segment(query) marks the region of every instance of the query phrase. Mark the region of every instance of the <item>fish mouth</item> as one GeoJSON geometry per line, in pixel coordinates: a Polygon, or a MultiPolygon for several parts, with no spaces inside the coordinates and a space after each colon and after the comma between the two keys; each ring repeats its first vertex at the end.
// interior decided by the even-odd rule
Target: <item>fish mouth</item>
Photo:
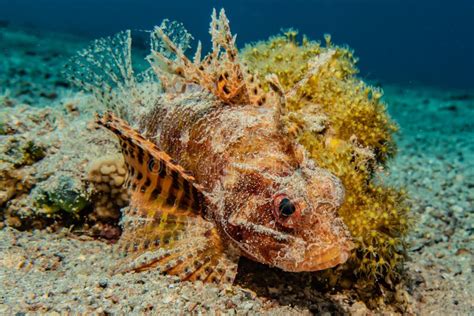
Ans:
{"type": "Polygon", "coordinates": [[[347,261],[351,255],[351,251],[354,247],[354,244],[352,242],[342,245],[337,245],[323,249],[319,247],[309,247],[306,251],[303,259],[299,262],[294,262],[286,266],[284,270],[291,272],[310,272],[322,270],[334,267],[347,261]]]}
{"type": "Polygon", "coordinates": [[[351,255],[351,251],[352,247],[348,248],[346,247],[335,246],[322,251],[310,251],[306,254],[304,262],[300,265],[301,271],[317,271],[326,269],[331,268],[340,264],[344,263],[348,260],[351,255]]]}

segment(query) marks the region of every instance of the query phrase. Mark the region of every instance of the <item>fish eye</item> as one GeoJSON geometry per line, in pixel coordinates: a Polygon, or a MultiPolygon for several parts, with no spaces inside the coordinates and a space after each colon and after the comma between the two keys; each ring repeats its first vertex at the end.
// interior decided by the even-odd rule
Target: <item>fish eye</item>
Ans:
{"type": "Polygon", "coordinates": [[[298,201],[293,199],[289,197],[284,193],[279,193],[273,197],[273,213],[276,223],[288,229],[292,229],[296,227],[300,223],[301,215],[301,205],[298,201]]]}
{"type": "Polygon", "coordinates": [[[282,216],[287,217],[291,215],[295,212],[296,208],[294,204],[287,198],[286,197],[282,199],[281,200],[279,204],[279,211],[282,216]]]}

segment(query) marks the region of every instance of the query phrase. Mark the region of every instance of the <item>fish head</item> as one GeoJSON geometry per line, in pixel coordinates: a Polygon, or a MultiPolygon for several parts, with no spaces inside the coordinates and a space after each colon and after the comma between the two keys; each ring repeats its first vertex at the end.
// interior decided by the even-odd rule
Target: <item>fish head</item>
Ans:
{"type": "Polygon", "coordinates": [[[239,180],[235,182],[226,198],[227,217],[223,226],[230,238],[236,243],[246,256],[256,261],[288,271],[295,272],[323,270],[345,262],[350,256],[353,245],[349,231],[337,213],[344,199],[344,189],[341,181],[327,170],[317,167],[312,160],[305,159],[295,167],[287,167],[289,164],[276,163],[259,169],[255,167],[239,174],[239,180]]]}

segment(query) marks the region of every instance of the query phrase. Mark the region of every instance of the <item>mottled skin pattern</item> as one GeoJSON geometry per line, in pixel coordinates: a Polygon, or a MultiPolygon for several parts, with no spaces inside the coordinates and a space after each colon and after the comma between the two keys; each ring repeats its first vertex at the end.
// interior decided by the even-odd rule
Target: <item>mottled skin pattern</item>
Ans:
{"type": "Polygon", "coordinates": [[[178,95],[174,100],[164,97],[159,99],[153,109],[144,116],[139,124],[143,136],[152,141],[173,158],[175,162],[193,175],[206,197],[205,218],[216,224],[222,238],[229,246],[234,245],[248,258],[289,271],[314,271],[332,267],[348,260],[352,244],[346,228],[337,214],[337,209],[343,201],[344,193],[340,181],[327,171],[316,166],[313,161],[305,157],[305,151],[299,146],[288,142],[280,130],[277,121],[277,107],[249,105],[225,105],[206,92],[195,92],[178,95]],[[288,216],[282,215],[278,205],[286,198],[291,201],[295,208],[294,213],[288,216]]]}

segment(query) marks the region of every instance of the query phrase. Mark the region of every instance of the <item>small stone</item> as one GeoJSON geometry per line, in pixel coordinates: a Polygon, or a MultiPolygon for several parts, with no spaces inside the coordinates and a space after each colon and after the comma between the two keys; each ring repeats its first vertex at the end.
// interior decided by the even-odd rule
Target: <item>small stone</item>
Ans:
{"type": "Polygon", "coordinates": [[[233,303],[231,299],[228,299],[225,304],[226,309],[232,309],[236,307],[237,305],[233,303]]]}
{"type": "Polygon", "coordinates": [[[116,295],[112,295],[111,297],[110,295],[110,300],[115,304],[117,304],[120,300],[118,296],[116,295]]]}
{"type": "Polygon", "coordinates": [[[436,255],[437,258],[443,258],[445,255],[443,253],[439,252],[437,252],[436,255]]]}
{"type": "Polygon", "coordinates": [[[461,248],[457,250],[456,253],[457,256],[462,255],[468,255],[472,253],[467,249],[465,248],[461,248]]]}

